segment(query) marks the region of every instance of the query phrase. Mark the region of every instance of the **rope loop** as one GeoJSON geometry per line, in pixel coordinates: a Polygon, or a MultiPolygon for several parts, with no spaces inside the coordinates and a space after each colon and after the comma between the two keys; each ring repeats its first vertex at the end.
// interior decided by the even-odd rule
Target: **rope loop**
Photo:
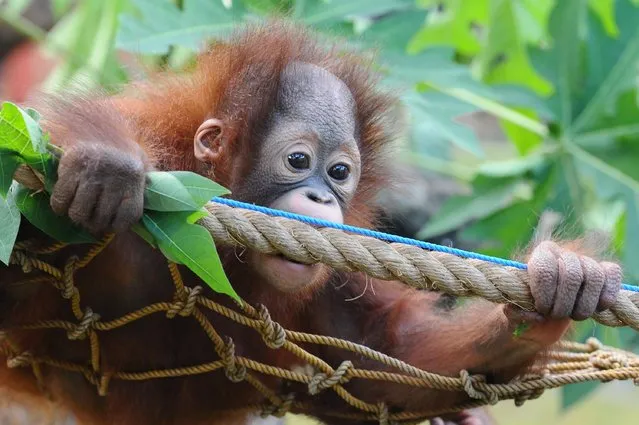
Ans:
{"type": "Polygon", "coordinates": [[[281,398],[281,402],[279,404],[275,403],[268,403],[263,406],[260,415],[263,418],[267,418],[268,416],[272,416],[280,418],[286,415],[290,410],[292,406],[294,399],[294,393],[288,393],[281,398]]]}
{"type": "Polygon", "coordinates": [[[78,324],[71,330],[67,331],[67,335],[68,339],[73,340],[84,340],[87,335],[89,330],[93,328],[94,324],[100,319],[100,315],[93,312],[91,308],[87,308],[82,318],[78,324]]]}
{"type": "Polygon", "coordinates": [[[33,271],[34,267],[32,258],[27,255],[23,252],[17,249],[13,249],[15,250],[11,253],[10,260],[10,264],[16,264],[20,266],[24,274],[28,274],[33,271]]]}
{"type": "Polygon", "coordinates": [[[467,370],[460,370],[460,377],[464,390],[471,398],[480,400],[485,401],[494,406],[500,400],[497,394],[491,391],[481,391],[475,388],[475,383],[485,383],[485,377],[482,375],[470,375],[467,370]]]}
{"type": "Polygon", "coordinates": [[[197,303],[197,300],[203,289],[201,286],[196,286],[192,288],[184,286],[182,291],[176,294],[176,300],[171,305],[169,309],[166,313],[166,317],[170,319],[175,317],[177,315],[184,317],[188,317],[192,314],[197,303]]]}
{"type": "Polygon", "coordinates": [[[69,257],[65,264],[63,272],[62,281],[63,285],[62,290],[62,297],[66,299],[72,299],[77,289],[74,284],[74,273],[76,269],[76,265],[79,260],[78,256],[73,255],[69,257]]]}
{"type": "Polygon", "coordinates": [[[13,356],[9,356],[7,359],[7,367],[12,369],[13,368],[24,367],[32,365],[34,360],[32,353],[28,351],[24,351],[24,352],[17,354],[13,356]]]}
{"type": "Polygon", "coordinates": [[[278,323],[272,320],[266,307],[261,304],[257,304],[257,311],[260,322],[260,332],[265,343],[269,348],[278,349],[282,347],[286,341],[286,334],[284,328],[278,323]]]}
{"type": "Polygon", "coordinates": [[[234,341],[230,337],[226,337],[225,342],[224,349],[222,353],[222,360],[226,368],[224,369],[226,377],[231,381],[235,383],[241,382],[246,378],[247,372],[246,368],[242,365],[238,365],[236,361],[234,341]]]}
{"type": "Polygon", "coordinates": [[[347,383],[350,379],[348,372],[354,367],[351,361],[346,360],[342,362],[338,368],[330,374],[322,373],[318,373],[314,375],[308,385],[308,390],[311,395],[315,395],[325,389],[333,387],[334,385],[347,383]]]}

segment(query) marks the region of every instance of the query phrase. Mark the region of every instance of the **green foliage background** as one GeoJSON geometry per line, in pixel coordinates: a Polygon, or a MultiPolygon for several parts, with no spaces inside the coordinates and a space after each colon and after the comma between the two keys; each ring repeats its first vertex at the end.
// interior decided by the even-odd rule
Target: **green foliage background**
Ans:
{"type": "MultiPolygon", "coordinates": [[[[83,0],[50,0],[59,19],[53,30],[45,34],[19,15],[29,0],[9,0],[0,11],[0,18],[44,44],[50,53],[62,59],[44,86],[51,91],[76,85],[116,90],[121,83],[138,76],[140,70],[123,65],[121,51],[141,56],[145,66],[188,69],[195,52],[209,39],[226,35],[239,23],[259,19],[271,14],[286,14],[352,46],[378,49],[378,63],[387,78],[384,83],[401,91],[411,124],[403,160],[422,168],[450,175],[472,188],[472,195],[451,198],[434,220],[424,225],[417,237],[426,238],[466,225],[461,237],[480,243],[482,252],[506,257],[529,240],[543,210],[560,212],[570,233],[602,228],[613,236],[609,249],[624,262],[627,283],[639,282],[639,262],[633,261],[639,250],[639,108],[637,102],[637,68],[639,57],[639,12],[636,0],[163,0],[83,0]],[[502,144],[482,143],[471,129],[459,123],[458,117],[480,111],[495,117],[508,142],[502,144]]],[[[606,343],[637,350],[638,336],[625,329],[607,329],[588,321],[578,325],[576,335],[580,340],[594,334],[606,343]]],[[[562,389],[561,405],[565,408],[584,398],[595,385],[578,385],[562,389]]]]}

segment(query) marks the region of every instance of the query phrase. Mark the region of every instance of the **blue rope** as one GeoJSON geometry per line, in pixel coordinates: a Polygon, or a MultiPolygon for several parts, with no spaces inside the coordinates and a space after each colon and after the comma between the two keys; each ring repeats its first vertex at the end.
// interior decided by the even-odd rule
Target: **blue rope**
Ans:
{"type": "MultiPolygon", "coordinates": [[[[499,265],[512,267],[523,270],[527,270],[527,265],[523,263],[519,262],[481,254],[435,244],[381,232],[333,222],[274,209],[220,197],[213,197],[212,202],[232,207],[245,209],[263,213],[270,216],[281,217],[295,220],[319,227],[327,227],[352,233],[370,237],[389,242],[398,243],[415,246],[428,250],[446,253],[465,258],[475,259],[493,263],[499,265]]],[[[622,288],[629,291],[639,292],[639,286],[623,284],[622,288]]]]}

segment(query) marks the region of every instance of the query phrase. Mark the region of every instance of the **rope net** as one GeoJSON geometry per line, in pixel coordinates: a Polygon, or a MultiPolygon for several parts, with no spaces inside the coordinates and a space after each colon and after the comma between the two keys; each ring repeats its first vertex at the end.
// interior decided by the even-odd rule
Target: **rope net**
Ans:
{"type": "MultiPolygon", "coordinates": [[[[47,261],[47,257],[66,247],[61,243],[43,247],[31,241],[16,243],[10,262],[27,274],[35,272],[36,277],[26,280],[52,285],[68,303],[76,321],[46,320],[5,329],[0,348],[9,368],[30,367],[39,384],[43,387],[43,367],[53,367],[82,374],[102,396],[108,393],[110,383],[115,380],[139,381],[223,372],[230,382],[246,381],[262,395],[267,403],[253,407],[264,416],[311,412],[309,401],[297,401],[294,393],[276,393],[259,379],[268,376],[305,385],[310,396],[332,390],[349,406],[348,413],[324,412],[345,419],[378,421],[383,425],[400,422],[416,423],[433,416],[511,399],[518,405],[540,396],[545,389],[588,381],[632,380],[639,386],[639,355],[605,346],[593,338],[586,343],[561,342],[548,355],[551,361],[506,384],[489,384],[482,375],[472,375],[463,369],[457,377],[434,374],[358,344],[328,336],[289,331],[273,320],[265,306],[236,303],[232,309],[203,296],[203,287],[185,287],[178,265],[167,260],[173,284],[173,298],[152,304],[109,321],[101,320],[100,313],[81,303],[81,288],[75,285],[74,274],[96,258],[113,239],[112,234],[89,249],[83,257],[72,256],[59,268],[47,261]],[[211,341],[218,359],[205,363],[163,370],[105,372],[101,370],[101,335],[160,313],[170,320],[178,316],[192,318],[211,341]],[[382,400],[373,404],[357,398],[343,386],[355,378],[388,382],[419,388],[466,392],[473,402],[444,410],[390,412],[382,400]],[[253,329],[260,334],[265,347],[287,351],[315,369],[310,374],[269,365],[236,354],[233,340],[217,332],[208,312],[253,329]],[[9,334],[14,330],[63,330],[69,340],[87,340],[87,363],[73,363],[53,358],[37,356],[11,339],[9,334]],[[335,347],[378,362],[390,370],[380,371],[357,368],[347,360],[333,367],[300,346],[309,344],[335,347]]],[[[381,279],[398,279],[417,287],[441,290],[457,295],[479,295],[498,302],[517,302],[524,306],[531,305],[524,272],[436,253],[418,252],[408,248],[310,227],[299,223],[268,218],[269,224],[263,222],[259,213],[230,211],[228,207],[210,204],[211,216],[202,222],[219,242],[245,245],[266,253],[282,252],[301,262],[321,261],[341,270],[361,270],[381,279]]],[[[632,293],[623,293],[617,305],[609,311],[600,313],[597,320],[613,326],[630,325],[637,330],[637,300],[632,293]]]]}

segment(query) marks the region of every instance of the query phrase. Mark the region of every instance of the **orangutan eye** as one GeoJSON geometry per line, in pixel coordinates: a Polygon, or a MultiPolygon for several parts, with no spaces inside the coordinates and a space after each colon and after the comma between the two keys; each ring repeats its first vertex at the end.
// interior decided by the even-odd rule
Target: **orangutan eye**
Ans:
{"type": "Polygon", "coordinates": [[[307,154],[299,152],[288,154],[288,162],[293,168],[301,170],[310,168],[310,158],[307,154]]]}
{"type": "Polygon", "coordinates": [[[336,180],[340,180],[339,181],[347,179],[350,174],[350,170],[348,166],[344,164],[337,164],[330,168],[328,172],[329,176],[336,180]]]}

